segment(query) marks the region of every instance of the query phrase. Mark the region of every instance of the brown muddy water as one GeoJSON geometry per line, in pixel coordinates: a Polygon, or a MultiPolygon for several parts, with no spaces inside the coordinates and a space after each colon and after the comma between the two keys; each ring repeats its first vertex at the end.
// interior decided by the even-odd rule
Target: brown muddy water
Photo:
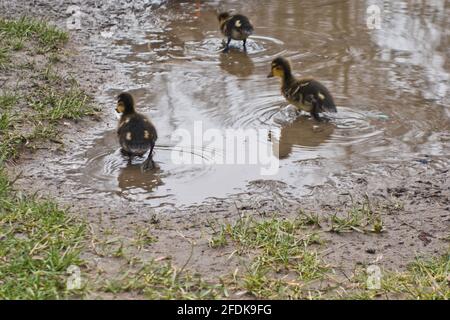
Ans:
{"type": "Polygon", "coordinates": [[[309,187],[339,178],[339,172],[364,168],[370,164],[397,163],[424,161],[428,155],[445,156],[449,155],[450,123],[449,119],[450,41],[449,24],[450,6],[448,1],[315,1],[282,0],[278,1],[170,1],[155,10],[145,23],[131,19],[125,27],[111,28],[98,36],[98,49],[110,62],[116,76],[101,86],[102,95],[97,97],[100,103],[111,107],[105,122],[90,131],[91,137],[62,162],[55,163],[58,175],[64,178],[76,195],[98,194],[141,202],[156,207],[172,204],[179,206],[188,205],[245,191],[250,182],[262,179],[283,181],[298,195],[309,193],[309,187]],[[266,78],[271,60],[280,55],[289,57],[296,73],[303,76],[312,76],[324,83],[334,95],[339,113],[328,115],[330,122],[317,123],[304,115],[297,117],[280,94],[279,80],[266,78]],[[180,129],[193,133],[195,122],[201,122],[203,129],[216,129],[223,133],[228,129],[263,129],[257,140],[257,145],[268,150],[270,159],[279,159],[279,171],[271,176],[261,175],[261,165],[229,165],[213,163],[213,156],[226,156],[227,149],[195,142],[179,144],[171,138],[180,129]],[[128,89],[135,97],[139,111],[149,115],[157,128],[159,137],[154,158],[159,168],[146,174],[141,172],[138,159],[129,166],[120,153],[115,130],[117,116],[114,112],[116,94],[128,89]],[[255,33],[248,42],[248,54],[242,52],[241,43],[232,42],[233,49],[227,54],[221,53],[222,41],[215,14],[218,7],[236,10],[249,16],[255,27],[255,33]],[[380,5],[381,13],[381,29],[368,29],[366,8],[372,4],[380,5]],[[173,153],[192,155],[193,165],[173,163],[173,153]]]}

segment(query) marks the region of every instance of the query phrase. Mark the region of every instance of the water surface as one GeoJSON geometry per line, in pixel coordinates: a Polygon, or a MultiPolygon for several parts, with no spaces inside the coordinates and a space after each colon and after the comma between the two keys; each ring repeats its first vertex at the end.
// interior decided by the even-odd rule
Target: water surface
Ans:
{"type": "MultiPolygon", "coordinates": [[[[106,84],[106,90],[99,100],[112,106],[107,130],[98,130],[68,164],[66,174],[82,193],[94,192],[159,206],[169,203],[180,205],[199,203],[211,197],[224,197],[244,190],[250,181],[262,179],[279,180],[294,188],[299,195],[307,191],[308,186],[320,184],[343,171],[363,168],[369,164],[412,161],[424,155],[449,155],[449,106],[449,27],[450,7],[448,1],[325,1],[280,0],[276,1],[169,1],[154,12],[155,22],[114,33],[99,49],[111,60],[117,76],[106,84]],[[252,165],[216,165],[207,161],[212,151],[201,145],[179,147],[171,139],[172,133],[180,128],[193,132],[194,121],[201,121],[205,129],[268,129],[268,137],[259,137],[258,143],[267,145],[273,156],[280,160],[280,171],[274,176],[261,176],[260,167],[252,165]],[[157,127],[159,135],[155,158],[159,168],[151,172],[141,173],[138,158],[131,165],[121,156],[114,128],[116,121],[114,113],[115,95],[124,90],[132,91],[140,111],[150,116],[157,127]],[[289,57],[296,73],[302,76],[312,76],[324,83],[332,93],[338,106],[338,114],[328,116],[331,121],[319,124],[304,115],[297,117],[280,94],[279,80],[266,78],[271,60],[280,55],[289,57]],[[223,8],[236,9],[250,17],[255,27],[255,35],[249,40],[247,53],[242,52],[241,43],[233,42],[229,54],[221,53],[223,39],[219,33],[215,13],[219,5],[223,8]],[[380,30],[370,30],[366,24],[366,8],[372,4],[379,4],[383,20],[380,30]],[[172,162],[171,153],[178,148],[206,165],[177,165],[172,162]]],[[[218,154],[224,154],[227,150],[213,150],[218,154]]]]}

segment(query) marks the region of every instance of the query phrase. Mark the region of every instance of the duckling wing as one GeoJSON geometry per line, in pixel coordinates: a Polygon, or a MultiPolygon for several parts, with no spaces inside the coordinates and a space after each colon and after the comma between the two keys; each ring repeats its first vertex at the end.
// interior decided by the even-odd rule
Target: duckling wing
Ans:
{"type": "Polygon", "coordinates": [[[227,30],[229,30],[232,32],[238,33],[241,37],[245,37],[245,38],[249,36],[253,33],[254,29],[250,21],[247,17],[243,15],[238,14],[233,16],[228,20],[227,25],[227,30]]]}
{"type": "Polygon", "coordinates": [[[298,81],[291,91],[294,99],[304,104],[314,105],[317,112],[337,112],[335,104],[332,96],[327,88],[319,82],[315,80],[311,79],[303,79],[298,81]]]}
{"type": "Polygon", "coordinates": [[[131,153],[136,154],[143,154],[152,147],[157,139],[157,135],[156,130],[152,123],[145,116],[138,114],[133,116],[126,119],[122,121],[118,131],[120,143],[123,149],[131,153]]]}

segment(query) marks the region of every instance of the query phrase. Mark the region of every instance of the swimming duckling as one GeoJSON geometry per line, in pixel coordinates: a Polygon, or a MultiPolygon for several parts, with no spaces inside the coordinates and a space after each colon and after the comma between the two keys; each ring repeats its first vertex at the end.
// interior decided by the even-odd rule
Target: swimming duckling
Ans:
{"type": "Polygon", "coordinates": [[[152,157],[153,151],[157,137],[157,133],[155,127],[147,117],[136,112],[134,100],[130,93],[124,92],[119,95],[116,110],[117,112],[122,114],[121,118],[120,118],[118,131],[119,141],[122,148],[122,153],[128,156],[130,161],[133,156],[142,156],[149,150],[150,150],[149,154],[142,167],[145,170],[154,168],[154,163],[152,157]]]}
{"type": "Polygon", "coordinates": [[[337,112],[337,110],[333,98],[327,88],[319,82],[311,78],[307,78],[297,79],[292,73],[290,62],[286,58],[280,57],[273,60],[271,66],[271,71],[267,77],[270,78],[275,76],[281,78],[282,80],[281,92],[288,102],[292,104],[299,109],[310,113],[315,120],[320,121],[319,113],[324,112],[337,112]]]}
{"type": "Polygon", "coordinates": [[[226,46],[223,52],[228,52],[230,43],[232,39],[234,40],[243,41],[244,51],[246,51],[246,43],[247,39],[253,32],[253,27],[249,20],[246,16],[238,14],[232,15],[226,11],[222,13],[218,14],[218,18],[220,25],[220,29],[223,35],[228,38],[226,46]]]}

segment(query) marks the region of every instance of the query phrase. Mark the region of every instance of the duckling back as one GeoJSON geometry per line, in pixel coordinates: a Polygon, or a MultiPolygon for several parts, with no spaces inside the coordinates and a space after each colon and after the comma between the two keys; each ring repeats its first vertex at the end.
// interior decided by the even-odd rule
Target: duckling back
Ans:
{"type": "Polygon", "coordinates": [[[281,89],[284,96],[287,100],[298,108],[307,112],[313,112],[317,113],[328,112],[337,112],[333,97],[327,88],[321,83],[313,79],[304,78],[304,79],[289,81],[290,82],[284,81],[281,89]]]}
{"type": "Polygon", "coordinates": [[[221,30],[224,35],[231,38],[235,40],[245,40],[253,33],[254,29],[248,18],[243,15],[237,14],[232,16],[224,22],[221,26],[221,30]]]}
{"type": "Polygon", "coordinates": [[[118,132],[120,145],[124,151],[131,155],[137,155],[141,156],[154,146],[157,139],[157,133],[155,128],[149,119],[142,115],[137,113],[129,115],[123,115],[120,121],[118,132]]]}
{"type": "Polygon", "coordinates": [[[333,98],[331,94],[327,88],[323,84],[316,80],[312,79],[308,79],[301,81],[304,88],[304,96],[307,97],[309,96],[314,98],[317,102],[317,112],[337,112],[336,106],[333,98]],[[309,84],[306,87],[305,84],[309,84]]]}

